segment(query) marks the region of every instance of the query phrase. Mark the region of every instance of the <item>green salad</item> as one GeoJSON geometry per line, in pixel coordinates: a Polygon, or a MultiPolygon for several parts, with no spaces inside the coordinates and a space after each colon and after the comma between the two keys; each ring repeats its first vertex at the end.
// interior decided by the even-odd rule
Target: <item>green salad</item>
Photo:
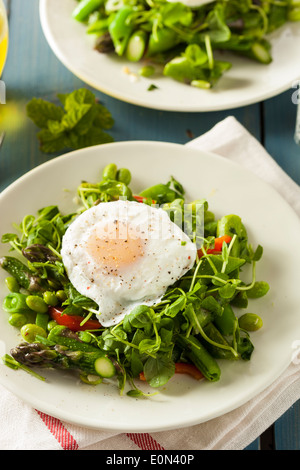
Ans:
{"type": "Polygon", "coordinates": [[[136,195],[131,187],[131,172],[126,168],[119,168],[113,163],[104,168],[100,182],[95,183],[83,181],[77,188],[78,210],[64,215],[56,204],[43,208],[35,215],[25,215],[22,221],[14,225],[15,232],[2,235],[2,243],[9,244],[9,255],[0,258],[0,267],[8,273],[5,280],[8,291],[2,305],[3,312],[11,326],[19,330],[24,340],[3,357],[4,364],[15,369],[23,369],[44,381],[39,369],[48,368],[73,371],[85,383],[95,385],[111,379],[118,385],[121,394],[129,387],[127,394],[135,397],[149,395],[141,390],[142,381],[146,382],[155,390],[164,385],[177,373],[189,374],[197,380],[219,381],[223,361],[250,361],[254,350],[254,345],[250,336],[263,326],[261,317],[248,310],[248,300],[265,296],[269,289],[268,282],[256,279],[256,265],[263,255],[263,248],[259,245],[254,249],[248,239],[246,226],[239,215],[231,214],[216,218],[205,199],[187,202],[183,186],[173,177],[166,183],[158,183],[136,195]],[[193,267],[167,289],[162,299],[151,307],[144,305],[135,306],[118,324],[108,327],[101,326],[101,313],[94,301],[78,292],[69,280],[61,255],[63,236],[76,218],[93,206],[119,200],[121,198],[141,204],[158,203],[176,225],[183,222],[182,211],[188,213],[191,226],[190,237],[197,247],[197,255],[193,267]],[[202,240],[193,229],[198,222],[200,217],[203,228],[202,240]],[[243,280],[247,271],[248,282],[243,280]]]}
{"type": "Polygon", "coordinates": [[[287,21],[300,21],[300,3],[296,0],[222,0],[205,3],[201,6],[192,8],[180,2],[170,2],[166,0],[80,0],[73,13],[74,19],[87,25],[87,33],[96,37],[95,48],[101,53],[123,57],[132,62],[141,62],[140,75],[149,77],[155,73],[160,73],[175,80],[203,89],[208,89],[214,86],[232,65],[225,52],[230,52],[268,65],[273,59],[269,34],[278,29],[287,21]]]}

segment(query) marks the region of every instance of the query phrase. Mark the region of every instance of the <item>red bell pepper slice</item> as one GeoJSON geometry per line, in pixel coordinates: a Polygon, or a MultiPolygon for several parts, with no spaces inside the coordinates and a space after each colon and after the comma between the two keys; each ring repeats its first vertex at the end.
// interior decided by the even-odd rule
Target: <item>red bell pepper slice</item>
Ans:
{"type": "MultiPolygon", "coordinates": [[[[201,372],[195,365],[187,363],[175,363],[175,373],[191,375],[190,376],[197,380],[200,380],[204,378],[203,374],[201,372]]],[[[145,376],[143,371],[139,375],[140,380],[145,381],[147,381],[146,380],[145,376]]]]}
{"type": "Polygon", "coordinates": [[[93,330],[101,328],[101,323],[97,320],[88,320],[82,325],[80,324],[84,321],[84,317],[76,315],[72,315],[64,314],[63,309],[54,307],[49,307],[49,314],[52,320],[56,321],[60,325],[65,326],[73,331],[78,331],[93,330]]]}
{"type": "MultiPolygon", "coordinates": [[[[215,241],[215,245],[213,249],[207,249],[206,252],[208,254],[217,254],[221,252],[222,252],[222,247],[224,242],[228,244],[231,242],[232,238],[231,236],[225,235],[214,239],[216,240],[215,241]]],[[[204,254],[201,248],[198,251],[198,257],[201,258],[204,254]]]]}
{"type": "MultiPolygon", "coordinates": [[[[146,198],[141,196],[135,195],[132,197],[138,202],[142,203],[146,200],[148,199],[146,198]]],[[[156,203],[153,199],[152,202],[152,204],[155,204],[156,203]]]]}

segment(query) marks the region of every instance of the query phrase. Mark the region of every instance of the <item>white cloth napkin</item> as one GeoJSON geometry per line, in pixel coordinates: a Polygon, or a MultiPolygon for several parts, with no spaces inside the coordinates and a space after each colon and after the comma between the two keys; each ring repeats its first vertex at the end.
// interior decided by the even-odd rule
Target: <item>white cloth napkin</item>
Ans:
{"type": "MultiPolygon", "coordinates": [[[[160,432],[149,434],[126,433],[118,434],[91,430],[74,426],[51,417],[31,408],[0,385],[0,450],[147,450],[242,450],[252,442],[300,398],[300,360],[294,360],[278,380],[257,396],[239,408],[225,415],[202,424],[184,429],[160,432]]],[[[233,117],[228,117],[207,133],[192,141],[187,145],[216,153],[239,163],[275,187],[300,216],[300,188],[277,164],[254,137],[233,117]]]]}

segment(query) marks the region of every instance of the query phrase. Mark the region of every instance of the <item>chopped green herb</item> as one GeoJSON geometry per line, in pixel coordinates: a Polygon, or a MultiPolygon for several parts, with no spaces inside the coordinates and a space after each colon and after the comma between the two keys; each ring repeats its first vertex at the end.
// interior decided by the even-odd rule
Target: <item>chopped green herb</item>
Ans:
{"type": "Polygon", "coordinates": [[[57,95],[62,105],[57,105],[39,98],[33,98],[27,105],[27,116],[41,129],[38,134],[41,151],[45,153],[55,153],[67,149],[78,149],[110,142],[115,140],[105,131],[112,128],[114,121],[109,111],[102,104],[98,102],[94,94],[87,89],[82,88],[67,94],[61,94],[57,95]]]}

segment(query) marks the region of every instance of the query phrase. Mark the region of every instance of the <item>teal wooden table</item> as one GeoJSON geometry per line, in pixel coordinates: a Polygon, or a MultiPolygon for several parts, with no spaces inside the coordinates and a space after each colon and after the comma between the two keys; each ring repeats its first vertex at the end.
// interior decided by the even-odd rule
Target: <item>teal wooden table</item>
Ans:
{"type": "MultiPolygon", "coordinates": [[[[50,49],[42,32],[39,19],[39,0],[6,0],[9,14],[10,42],[8,58],[2,79],[7,86],[7,104],[14,105],[16,113],[13,119],[14,123],[19,122],[18,126],[6,129],[6,135],[0,154],[0,191],[29,170],[53,158],[41,153],[36,136],[36,127],[25,115],[25,105],[33,96],[51,100],[55,99],[56,93],[65,93],[86,85],[71,73],[59,62],[50,49]]],[[[197,136],[207,131],[215,124],[229,115],[233,115],[259,140],[278,163],[296,182],[300,185],[300,147],[294,143],[294,134],[297,108],[292,101],[292,94],[296,90],[292,88],[285,93],[261,103],[229,111],[206,113],[181,113],[157,111],[134,106],[97,92],[99,98],[111,112],[115,120],[115,126],[110,133],[116,141],[139,140],[148,140],[172,142],[186,144],[193,136],[197,136]]],[[[269,429],[246,449],[248,450],[300,450],[300,402],[291,408],[269,429]]]]}

